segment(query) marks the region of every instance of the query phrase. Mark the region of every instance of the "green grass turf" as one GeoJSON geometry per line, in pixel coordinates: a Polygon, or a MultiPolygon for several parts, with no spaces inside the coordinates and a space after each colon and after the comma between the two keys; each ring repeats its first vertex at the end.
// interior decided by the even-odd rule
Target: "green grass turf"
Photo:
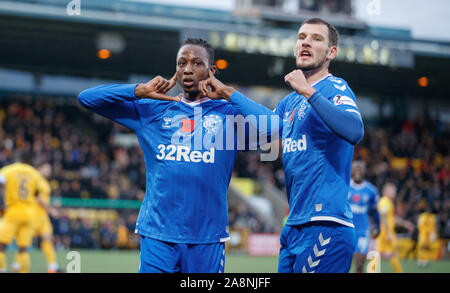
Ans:
{"type": "MultiPolygon", "coordinates": [[[[81,273],[136,273],[139,263],[139,251],[117,251],[95,250],[79,250],[81,258],[81,273]]],[[[277,257],[255,257],[244,255],[228,254],[226,258],[226,273],[275,273],[277,270],[277,257]]],[[[443,260],[429,263],[428,267],[422,268],[418,268],[415,260],[401,260],[405,273],[450,273],[450,260],[443,260]]],[[[30,251],[31,259],[31,272],[36,273],[41,273],[46,272],[46,266],[44,257],[41,251],[37,250],[30,251]]],[[[65,271],[65,269],[70,260],[66,259],[68,251],[57,251],[57,256],[61,269],[65,271]]],[[[388,261],[382,261],[381,268],[381,273],[392,273],[393,271],[388,261]]],[[[7,253],[8,269],[13,259],[14,251],[8,249],[7,253]]],[[[351,272],[354,272],[352,267],[351,272]]]]}

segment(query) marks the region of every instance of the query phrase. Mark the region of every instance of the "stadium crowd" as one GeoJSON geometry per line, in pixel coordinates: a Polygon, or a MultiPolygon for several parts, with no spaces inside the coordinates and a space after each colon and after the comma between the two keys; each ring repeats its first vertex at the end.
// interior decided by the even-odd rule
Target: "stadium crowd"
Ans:
{"type": "MultiPolygon", "coordinates": [[[[52,197],[119,199],[143,200],[145,192],[145,167],[140,148],[135,145],[128,147],[115,143],[116,134],[130,132],[123,127],[83,110],[74,98],[41,96],[3,92],[0,97],[0,167],[15,162],[14,153],[18,150],[32,151],[35,163],[50,162],[53,170],[51,181],[52,197]]],[[[367,126],[364,139],[355,149],[355,158],[365,161],[367,168],[367,179],[381,189],[385,182],[394,182],[398,188],[398,196],[396,200],[396,213],[414,223],[418,214],[429,204],[438,216],[440,237],[450,239],[450,196],[449,192],[450,164],[450,132],[449,125],[429,118],[421,117],[413,121],[391,117],[384,120],[375,127],[367,126]]],[[[137,211],[132,211],[114,221],[95,222],[84,219],[72,219],[61,209],[50,212],[55,228],[56,247],[127,248],[137,247],[133,232],[137,211]]],[[[240,152],[237,158],[234,172],[235,176],[271,182],[285,193],[284,174],[280,158],[274,162],[261,162],[257,152],[240,152]]],[[[230,228],[246,226],[253,232],[267,232],[254,213],[238,202],[229,201],[230,228]]]]}

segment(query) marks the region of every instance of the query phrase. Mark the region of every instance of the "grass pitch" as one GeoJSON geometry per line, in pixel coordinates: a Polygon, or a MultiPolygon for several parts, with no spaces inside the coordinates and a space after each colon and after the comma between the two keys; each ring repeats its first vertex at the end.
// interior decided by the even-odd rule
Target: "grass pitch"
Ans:
{"type": "MultiPolygon", "coordinates": [[[[76,250],[80,253],[81,267],[81,273],[137,273],[139,262],[139,254],[138,250],[126,251],[94,250],[76,250]]],[[[225,273],[276,273],[278,257],[260,257],[232,254],[228,254],[226,258],[225,269],[225,273]]],[[[414,260],[402,260],[403,269],[405,273],[450,273],[450,260],[445,260],[430,262],[427,267],[419,268],[414,260]]],[[[40,250],[34,249],[30,252],[31,258],[31,273],[46,273],[46,265],[43,253],[40,250]]],[[[64,272],[71,259],[67,257],[69,251],[57,251],[57,256],[60,267],[64,272]]],[[[394,273],[388,261],[381,261],[381,273],[394,273]]],[[[15,250],[7,250],[7,255],[8,269],[13,259],[15,250]]],[[[351,272],[354,272],[352,267],[351,272]]]]}

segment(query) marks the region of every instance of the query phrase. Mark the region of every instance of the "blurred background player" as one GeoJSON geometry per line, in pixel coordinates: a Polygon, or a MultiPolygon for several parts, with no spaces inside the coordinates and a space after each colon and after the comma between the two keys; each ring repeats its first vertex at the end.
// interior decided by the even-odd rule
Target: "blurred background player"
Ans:
{"type": "Polygon", "coordinates": [[[363,268],[369,248],[370,239],[378,236],[380,230],[379,215],[377,208],[379,197],[379,193],[376,187],[372,184],[364,179],[365,175],[365,164],[361,161],[354,161],[352,164],[350,188],[349,193],[349,201],[353,214],[353,222],[355,226],[356,234],[356,250],[354,255],[355,271],[357,273],[363,273],[363,268]],[[369,216],[372,221],[370,223],[369,216]]]}
{"type": "MultiPolygon", "coordinates": [[[[35,214],[33,218],[34,234],[35,237],[40,237],[40,243],[41,249],[44,254],[47,264],[47,271],[50,273],[55,273],[59,271],[59,266],[57,262],[53,241],[53,227],[48,214],[51,194],[51,187],[48,180],[51,176],[52,169],[50,164],[44,163],[38,167],[38,170],[43,177],[42,190],[38,193],[35,208],[35,214]]],[[[18,261],[18,255],[16,255],[16,260],[12,265],[12,271],[20,272],[20,265],[18,261]]]]}
{"type": "Polygon", "coordinates": [[[424,212],[418,216],[418,220],[417,227],[418,231],[417,252],[417,263],[419,267],[423,267],[427,265],[430,259],[430,253],[432,249],[432,245],[438,240],[437,221],[436,215],[433,213],[432,208],[429,204],[427,204],[424,212]]]}
{"type": "Polygon", "coordinates": [[[26,152],[22,152],[19,156],[19,162],[3,167],[0,171],[0,185],[5,187],[4,198],[6,208],[3,219],[0,225],[0,272],[6,272],[7,266],[5,251],[7,245],[11,244],[15,237],[18,248],[18,253],[17,260],[20,266],[19,272],[24,273],[29,272],[30,266],[30,257],[27,248],[31,245],[34,231],[33,220],[36,202],[36,195],[44,190],[44,180],[40,172],[30,165],[31,159],[31,155],[26,152]]]}
{"type": "Polygon", "coordinates": [[[383,188],[382,192],[382,196],[378,204],[378,209],[380,216],[380,233],[377,239],[377,250],[381,255],[382,258],[389,259],[393,268],[396,273],[402,273],[403,269],[396,249],[397,239],[396,240],[395,225],[402,226],[412,232],[414,228],[413,224],[400,218],[395,216],[394,201],[397,191],[396,186],[392,183],[386,183],[383,188]]]}

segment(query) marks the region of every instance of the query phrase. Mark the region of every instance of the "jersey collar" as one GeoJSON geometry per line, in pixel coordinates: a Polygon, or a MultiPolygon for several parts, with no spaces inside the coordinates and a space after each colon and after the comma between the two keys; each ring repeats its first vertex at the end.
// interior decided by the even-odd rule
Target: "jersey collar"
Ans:
{"type": "Polygon", "coordinates": [[[188,105],[193,107],[206,102],[211,100],[207,97],[205,97],[198,100],[192,101],[185,98],[184,99],[184,95],[182,93],[178,95],[178,98],[180,98],[180,101],[188,105]]]}
{"type": "Polygon", "coordinates": [[[366,182],[365,180],[362,182],[358,184],[352,179],[351,178],[350,184],[353,188],[357,189],[361,189],[366,186],[366,182]]]}
{"type": "Polygon", "coordinates": [[[330,73],[328,73],[328,74],[324,76],[324,77],[319,80],[309,84],[310,86],[314,86],[320,82],[333,75],[330,73]]]}

